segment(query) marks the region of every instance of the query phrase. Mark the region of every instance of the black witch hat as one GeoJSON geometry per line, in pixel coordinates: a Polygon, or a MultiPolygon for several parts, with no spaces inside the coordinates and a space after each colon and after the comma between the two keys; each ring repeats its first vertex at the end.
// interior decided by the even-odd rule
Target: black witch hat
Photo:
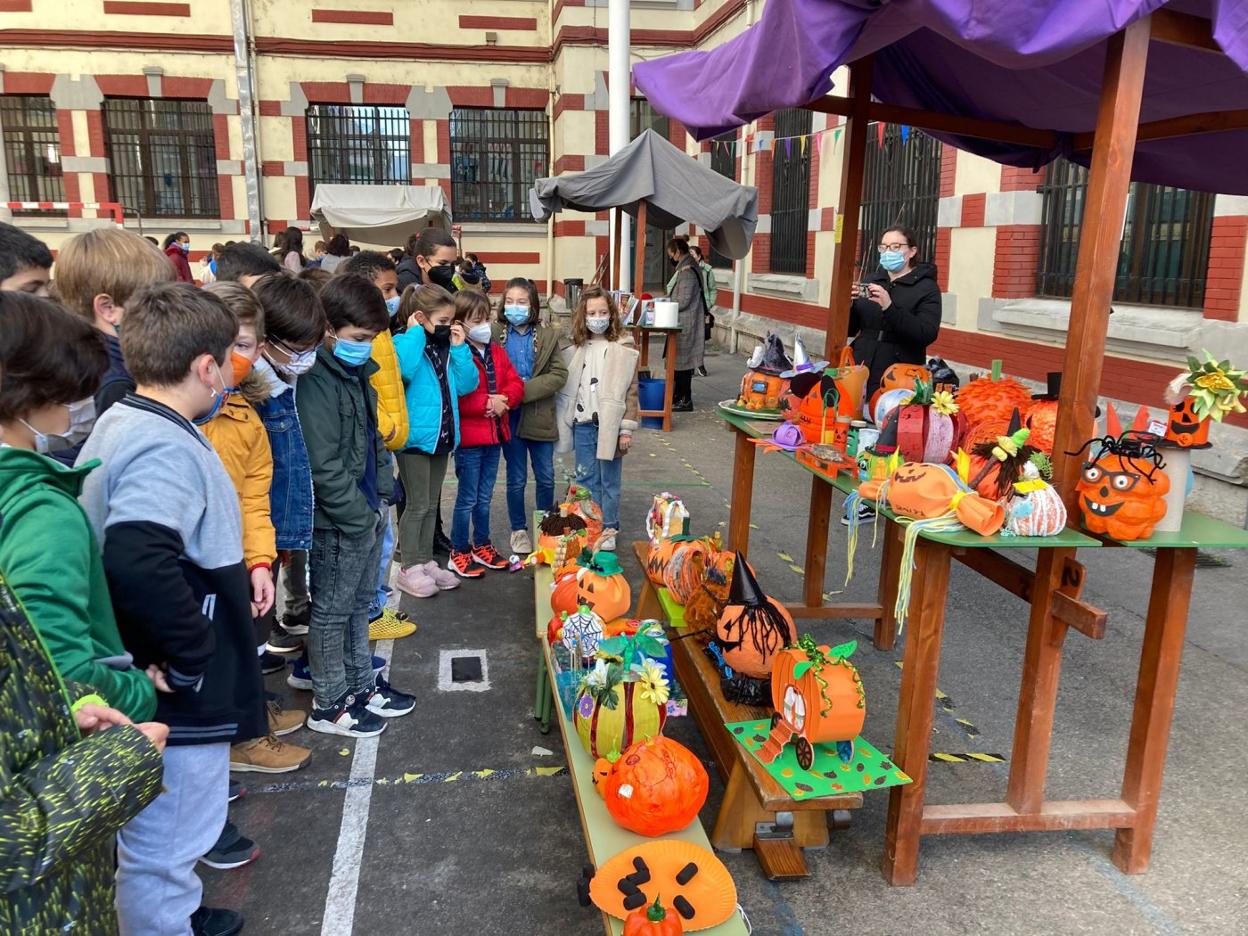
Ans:
{"type": "Polygon", "coordinates": [[[759,607],[767,603],[767,598],[748,563],[740,552],[736,552],[734,558],[733,575],[731,583],[728,604],[750,607],[759,607]]]}
{"type": "Polygon", "coordinates": [[[871,447],[870,451],[876,455],[885,456],[893,454],[898,448],[898,420],[893,413],[894,418],[886,419],[879,436],[876,441],[871,447]]]}
{"type": "Polygon", "coordinates": [[[774,332],[768,334],[765,344],[762,362],[757,369],[764,372],[778,375],[793,368],[793,363],[789,357],[779,336],[774,332]]]}

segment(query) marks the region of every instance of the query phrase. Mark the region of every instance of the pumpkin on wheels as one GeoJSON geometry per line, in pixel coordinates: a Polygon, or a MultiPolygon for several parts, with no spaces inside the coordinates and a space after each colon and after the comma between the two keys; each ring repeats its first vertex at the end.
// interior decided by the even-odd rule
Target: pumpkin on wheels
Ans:
{"type": "MultiPolygon", "coordinates": [[[[852,757],[852,741],[861,733],[866,713],[865,693],[858,671],[848,659],[856,648],[855,640],[834,648],[817,644],[807,634],[793,647],[786,648],[778,655],[773,669],[771,685],[772,703],[777,712],[773,717],[773,731],[783,725],[782,732],[794,737],[798,763],[804,769],[810,769],[814,757],[813,744],[849,743],[848,751],[852,757]]],[[[778,755],[779,749],[768,747],[778,755]]]]}

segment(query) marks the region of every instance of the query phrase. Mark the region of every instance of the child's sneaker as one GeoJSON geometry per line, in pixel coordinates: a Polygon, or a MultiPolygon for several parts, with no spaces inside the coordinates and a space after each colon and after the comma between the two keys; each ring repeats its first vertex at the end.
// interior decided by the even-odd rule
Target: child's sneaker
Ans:
{"type": "Polygon", "coordinates": [[[302,652],[304,645],[303,637],[288,632],[279,625],[275,625],[266,644],[266,651],[271,654],[286,655],[294,655],[302,652]]]}
{"type": "Polygon", "coordinates": [[[271,734],[266,737],[234,745],[230,748],[230,770],[238,772],[256,772],[274,774],[292,772],[304,767],[310,759],[311,753],[309,749],[279,740],[271,734]]]}
{"type": "Polygon", "coordinates": [[[499,570],[507,568],[507,560],[488,542],[483,545],[474,546],[471,554],[473,562],[492,570],[499,570]]]}
{"type": "Polygon", "coordinates": [[[283,657],[267,650],[259,656],[259,662],[262,675],[268,675],[279,672],[285,669],[287,662],[283,657]]]}
{"type": "Polygon", "coordinates": [[[601,551],[612,552],[616,552],[616,539],[619,532],[613,528],[607,528],[603,530],[595,544],[595,549],[601,551]]]}
{"type": "Polygon", "coordinates": [[[437,594],[439,589],[435,581],[427,574],[422,566],[413,565],[401,569],[395,580],[396,587],[406,594],[419,598],[427,598],[437,594]]]}
{"type": "Polygon", "coordinates": [[[459,577],[454,573],[439,566],[437,562],[432,560],[420,568],[432,579],[440,590],[451,590],[460,587],[459,577]]]}
{"type": "Polygon", "coordinates": [[[399,717],[409,713],[415,708],[415,701],[414,696],[394,690],[382,676],[378,675],[375,679],[375,684],[373,690],[361,694],[368,711],[384,718],[399,717]]]}
{"type": "Polygon", "coordinates": [[[246,796],[247,791],[245,787],[241,782],[232,779],[229,781],[228,794],[228,803],[232,803],[246,796]]]}
{"type": "Polygon", "coordinates": [[[370,641],[386,639],[400,639],[414,634],[418,626],[409,620],[403,619],[393,610],[385,607],[380,615],[369,623],[369,637],[370,641]]]}
{"type": "Polygon", "coordinates": [[[302,636],[307,634],[309,630],[310,608],[301,613],[297,614],[288,613],[283,616],[280,621],[280,625],[288,634],[296,636],[302,636]]]}
{"type": "Polygon", "coordinates": [[[447,566],[448,570],[461,578],[470,579],[480,578],[484,575],[484,571],[474,565],[474,554],[467,551],[451,551],[447,566]]]}
{"type": "Polygon", "coordinates": [[[527,529],[512,531],[510,538],[510,542],[511,552],[522,557],[526,556],[533,551],[531,541],[527,529]]]}
{"type": "Polygon", "coordinates": [[[378,736],[386,727],[386,723],[380,716],[366,708],[363,699],[348,692],[332,706],[324,709],[314,706],[309,714],[307,722],[308,728],[321,733],[360,738],[378,736]]]}
{"type": "Polygon", "coordinates": [[[199,858],[199,861],[210,867],[222,870],[229,870],[242,867],[255,861],[260,857],[260,850],[253,841],[241,835],[237,827],[228,819],[217,841],[209,852],[199,858]]]}

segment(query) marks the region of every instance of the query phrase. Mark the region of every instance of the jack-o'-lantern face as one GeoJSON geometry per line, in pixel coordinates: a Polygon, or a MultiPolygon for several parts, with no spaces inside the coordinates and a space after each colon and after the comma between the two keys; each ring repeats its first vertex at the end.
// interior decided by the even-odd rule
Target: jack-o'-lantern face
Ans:
{"type": "Polygon", "coordinates": [[[921,483],[928,475],[927,466],[922,463],[905,463],[893,474],[893,484],[921,483]]]}
{"type": "Polygon", "coordinates": [[[1171,407],[1166,431],[1165,438],[1181,447],[1191,447],[1207,444],[1209,429],[1209,420],[1198,417],[1194,408],[1194,401],[1189,397],[1171,407]]]}
{"type": "Polygon", "coordinates": [[[1104,534],[1120,540],[1134,540],[1148,537],[1165,512],[1164,496],[1169,490],[1169,478],[1159,470],[1148,471],[1152,464],[1107,452],[1092,462],[1085,463],[1076,488],[1086,527],[1092,532],[1104,534]]]}

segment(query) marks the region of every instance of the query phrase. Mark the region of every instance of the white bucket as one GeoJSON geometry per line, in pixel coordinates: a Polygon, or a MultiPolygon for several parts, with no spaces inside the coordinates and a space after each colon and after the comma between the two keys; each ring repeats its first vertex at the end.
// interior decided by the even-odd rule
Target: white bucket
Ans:
{"type": "Polygon", "coordinates": [[[1160,449],[1164,460],[1164,471],[1170,482],[1170,488],[1165,498],[1166,512],[1154,529],[1158,532],[1177,532],[1181,528],[1186,497],[1190,466],[1190,449],[1176,446],[1160,449]]]}
{"type": "Polygon", "coordinates": [[[653,327],[660,328],[678,328],[678,303],[670,299],[655,299],[654,304],[654,312],[653,327]]]}

